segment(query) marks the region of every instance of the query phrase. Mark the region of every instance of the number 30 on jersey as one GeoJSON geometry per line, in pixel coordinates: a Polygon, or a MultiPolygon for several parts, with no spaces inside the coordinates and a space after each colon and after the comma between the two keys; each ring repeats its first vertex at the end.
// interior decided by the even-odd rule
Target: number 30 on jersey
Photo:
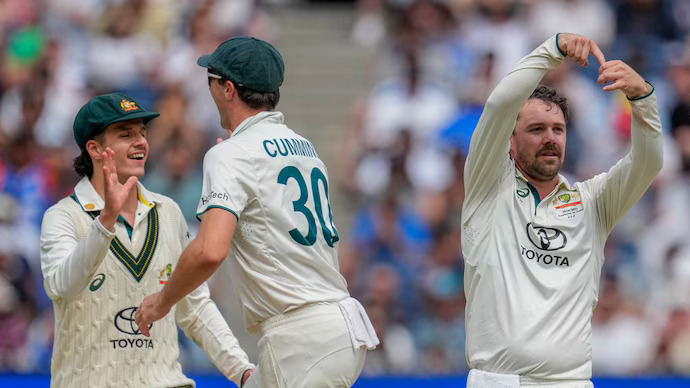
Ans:
{"type": "MultiPolygon", "coordinates": [[[[277,180],[279,184],[287,185],[288,180],[291,178],[297,182],[300,190],[300,196],[297,200],[293,201],[293,210],[304,215],[308,224],[308,231],[306,235],[302,235],[298,229],[294,228],[289,231],[290,236],[297,242],[306,246],[312,246],[316,242],[317,236],[317,229],[315,219],[312,211],[308,208],[305,205],[309,197],[309,192],[304,178],[300,171],[294,166],[287,166],[280,171],[277,180]]],[[[324,174],[319,168],[313,168],[310,175],[311,185],[311,192],[314,199],[315,212],[319,220],[324,237],[328,245],[332,248],[339,239],[337,231],[333,224],[331,207],[328,198],[328,184],[324,174]],[[321,201],[320,188],[319,182],[323,183],[328,211],[328,225],[326,222],[321,201]]]]}

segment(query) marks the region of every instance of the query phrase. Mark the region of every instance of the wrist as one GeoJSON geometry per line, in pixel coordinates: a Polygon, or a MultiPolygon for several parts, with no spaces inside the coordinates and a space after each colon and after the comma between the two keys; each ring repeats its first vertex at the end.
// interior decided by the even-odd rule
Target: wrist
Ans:
{"type": "Polygon", "coordinates": [[[240,388],[243,387],[249,377],[249,376],[254,369],[252,368],[245,370],[242,374],[240,381],[240,388]]]}
{"type": "Polygon", "coordinates": [[[653,93],[654,89],[653,85],[645,80],[643,88],[639,88],[629,94],[625,93],[628,100],[632,101],[637,100],[643,99],[643,98],[647,97],[653,93]]]}
{"type": "Polygon", "coordinates": [[[99,216],[99,220],[102,226],[106,228],[108,230],[112,232],[116,231],[114,227],[117,220],[117,215],[110,212],[104,209],[100,214],[99,216]]]}

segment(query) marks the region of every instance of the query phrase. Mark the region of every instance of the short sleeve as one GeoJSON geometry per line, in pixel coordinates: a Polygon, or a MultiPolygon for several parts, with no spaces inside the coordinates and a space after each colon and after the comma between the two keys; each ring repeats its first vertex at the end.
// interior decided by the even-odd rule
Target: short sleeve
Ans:
{"type": "Polygon", "coordinates": [[[250,155],[241,148],[226,140],[210,149],[205,156],[203,164],[203,182],[201,196],[197,211],[198,220],[204,212],[212,208],[219,208],[231,212],[239,219],[240,215],[249,201],[251,194],[254,190],[255,174],[250,155]]]}

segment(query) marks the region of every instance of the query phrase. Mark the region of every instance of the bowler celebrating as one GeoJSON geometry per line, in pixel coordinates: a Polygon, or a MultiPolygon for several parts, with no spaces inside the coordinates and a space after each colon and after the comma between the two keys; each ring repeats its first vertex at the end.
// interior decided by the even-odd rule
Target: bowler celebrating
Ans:
{"type": "Polygon", "coordinates": [[[591,326],[592,312],[598,300],[598,286],[604,258],[604,247],[608,234],[625,213],[639,200],[662,167],[662,133],[653,86],[622,61],[607,61],[594,41],[578,35],[558,34],[545,42],[522,60],[499,84],[490,96],[472,139],[464,174],[466,193],[462,216],[462,242],[465,267],[467,346],[466,350],[469,366],[468,387],[517,387],[531,385],[568,388],[591,387],[591,326]],[[566,56],[586,67],[590,52],[600,63],[598,82],[605,91],[621,90],[632,105],[632,150],[610,170],[586,181],[570,184],[559,172],[564,159],[566,142],[567,102],[556,91],[538,84],[547,70],[558,67],[566,56]]]}

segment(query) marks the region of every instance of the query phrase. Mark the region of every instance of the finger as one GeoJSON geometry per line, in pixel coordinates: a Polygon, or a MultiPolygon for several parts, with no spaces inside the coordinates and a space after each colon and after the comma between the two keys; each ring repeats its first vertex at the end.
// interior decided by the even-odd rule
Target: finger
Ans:
{"type": "Polygon", "coordinates": [[[585,41],[583,45],[582,46],[582,51],[580,57],[581,61],[585,64],[585,67],[588,63],[588,57],[590,53],[591,41],[585,41]]]}
{"type": "Polygon", "coordinates": [[[123,188],[124,188],[126,192],[128,192],[134,188],[138,180],[137,177],[133,176],[130,176],[124,185],[123,188]]]}
{"type": "Polygon", "coordinates": [[[115,174],[116,172],[116,168],[114,160],[115,156],[114,152],[111,148],[106,148],[106,152],[107,156],[106,161],[111,171],[111,173],[115,174]]]}
{"type": "Polygon", "coordinates": [[[150,335],[148,324],[144,324],[144,322],[142,322],[142,325],[138,325],[138,327],[141,332],[144,336],[149,337],[150,335]]]}
{"type": "Polygon", "coordinates": [[[606,60],[604,55],[596,43],[596,42],[592,41],[592,44],[590,48],[590,51],[600,64],[602,67],[606,62],[606,60]]]}
{"type": "Polygon", "coordinates": [[[614,82],[623,78],[624,74],[620,71],[615,69],[609,69],[601,73],[598,79],[599,84],[600,83],[605,83],[609,81],[614,81],[614,82]]]}
{"type": "Polygon", "coordinates": [[[223,140],[223,139],[219,137],[216,139],[216,143],[218,144],[222,142],[223,140]]]}
{"type": "MultiPolygon", "coordinates": [[[[135,318],[135,322],[137,326],[142,334],[148,337],[150,335],[149,330],[148,324],[147,324],[145,319],[144,318],[144,314],[141,314],[137,313],[135,318]]],[[[137,310],[138,312],[141,310],[137,310]]]]}
{"type": "Polygon", "coordinates": [[[606,91],[610,91],[622,89],[624,87],[625,83],[621,80],[618,80],[612,84],[604,86],[602,89],[602,90],[606,91]]]}
{"type": "Polygon", "coordinates": [[[580,59],[582,56],[583,46],[582,42],[578,42],[575,46],[573,52],[572,57],[577,63],[581,63],[580,59]]]}

